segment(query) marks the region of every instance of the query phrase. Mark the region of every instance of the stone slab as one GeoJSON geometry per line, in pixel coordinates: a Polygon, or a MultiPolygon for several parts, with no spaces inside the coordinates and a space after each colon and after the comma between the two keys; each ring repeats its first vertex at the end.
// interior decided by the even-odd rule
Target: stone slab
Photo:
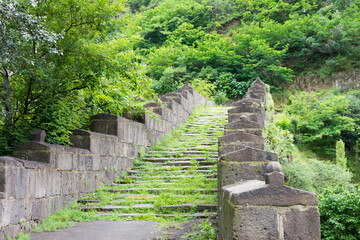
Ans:
{"type": "Polygon", "coordinates": [[[84,223],[79,223],[73,228],[69,228],[53,232],[31,233],[31,238],[34,240],[62,240],[66,239],[77,240],[121,240],[119,239],[128,240],[145,240],[163,236],[162,235],[157,222],[139,221],[94,221],[96,222],[84,223]]]}

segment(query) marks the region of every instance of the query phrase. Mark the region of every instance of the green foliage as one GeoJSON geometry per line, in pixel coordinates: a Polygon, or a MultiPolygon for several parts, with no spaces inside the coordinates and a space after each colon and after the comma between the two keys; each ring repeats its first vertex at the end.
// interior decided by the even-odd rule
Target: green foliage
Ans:
{"type": "Polygon", "coordinates": [[[179,68],[177,68],[169,67],[164,70],[162,77],[158,80],[160,81],[155,81],[152,87],[156,92],[161,93],[168,93],[173,91],[177,89],[182,85],[181,78],[185,73],[186,75],[186,68],[177,67],[179,68]]]}
{"type": "Polygon", "coordinates": [[[283,113],[281,114],[277,114],[276,117],[277,118],[276,121],[276,125],[280,127],[281,129],[286,130],[290,130],[291,121],[287,115],[283,113]]]}
{"type": "Polygon", "coordinates": [[[294,120],[295,137],[298,142],[309,144],[323,150],[328,154],[334,154],[335,141],[339,140],[343,131],[353,131],[355,126],[354,121],[351,117],[346,116],[348,113],[348,101],[344,96],[328,95],[323,95],[319,93],[308,93],[302,92],[295,96],[291,97],[291,103],[288,109],[289,113],[297,117],[292,119],[294,120]]]}
{"type": "Polygon", "coordinates": [[[64,208],[55,212],[48,217],[44,220],[42,221],[41,225],[36,226],[32,231],[36,232],[47,231],[55,231],[62,228],[71,227],[75,226],[75,222],[87,222],[96,220],[101,219],[92,212],[84,212],[78,209],[74,209],[80,205],[78,204],[73,203],[71,207],[64,208]]]}
{"type": "Polygon", "coordinates": [[[210,24],[211,20],[211,7],[193,0],[178,1],[174,0],[164,0],[155,8],[143,12],[144,20],[142,24],[144,29],[144,44],[160,44],[166,41],[167,36],[184,23],[188,23],[193,25],[197,28],[198,27],[206,27],[210,24]]]}
{"type": "Polygon", "coordinates": [[[347,160],[345,154],[345,146],[344,142],[340,139],[340,140],[336,142],[336,163],[342,167],[344,169],[346,169],[347,165],[347,160]]]}
{"type": "Polygon", "coordinates": [[[355,131],[343,131],[341,137],[345,144],[348,150],[355,152],[359,151],[360,149],[358,143],[360,140],[360,93],[359,91],[355,91],[348,94],[347,94],[346,98],[348,101],[348,116],[354,119],[356,126],[354,130],[355,131]]]}
{"type": "Polygon", "coordinates": [[[277,120],[278,116],[275,116],[274,103],[272,99],[272,96],[270,92],[269,86],[267,86],[267,93],[266,114],[266,118],[263,133],[265,148],[265,150],[274,152],[278,153],[279,157],[279,162],[283,164],[288,162],[291,160],[291,156],[293,151],[297,150],[297,149],[294,143],[294,137],[289,131],[282,128],[277,124],[277,120]]]}
{"type": "Polygon", "coordinates": [[[150,80],[142,71],[143,65],[139,64],[139,58],[132,48],[140,37],[136,32],[136,22],[128,16],[122,15],[115,17],[119,12],[123,11],[124,1],[109,1],[105,0],[87,1],[51,1],[39,2],[6,0],[0,4],[0,28],[2,32],[0,39],[2,47],[0,51],[1,67],[0,71],[6,75],[0,88],[3,92],[1,102],[2,107],[0,118],[2,146],[0,153],[9,154],[13,146],[28,140],[29,130],[36,128],[42,128],[48,132],[47,142],[67,144],[70,130],[87,125],[89,117],[100,112],[122,114],[124,108],[134,105],[134,99],[153,98],[150,86],[150,80]]]}
{"type": "Polygon", "coordinates": [[[323,193],[318,196],[321,225],[321,233],[323,239],[335,240],[342,239],[346,240],[353,239],[358,239],[360,232],[360,206],[359,202],[360,196],[360,190],[359,186],[347,187],[341,185],[334,187],[330,187],[323,191],[323,193]]]}
{"type": "Polygon", "coordinates": [[[217,231],[218,231],[215,227],[209,220],[210,219],[203,219],[199,224],[195,224],[195,228],[197,231],[185,235],[179,238],[183,239],[204,240],[215,240],[217,237],[217,231]]]}
{"type": "Polygon", "coordinates": [[[324,161],[320,161],[315,159],[309,159],[305,161],[303,160],[296,160],[290,163],[290,162],[283,165],[283,170],[285,175],[287,179],[287,184],[293,187],[317,193],[321,193],[325,188],[331,186],[335,186],[340,183],[345,184],[343,185],[347,186],[351,185],[352,174],[344,169],[339,165],[324,161]]]}
{"type": "Polygon", "coordinates": [[[216,86],[208,81],[205,80],[195,79],[191,82],[191,85],[194,89],[196,91],[208,99],[211,99],[211,97],[213,94],[216,87],[216,86]]]}
{"type": "Polygon", "coordinates": [[[214,98],[214,102],[219,105],[221,105],[228,101],[229,101],[229,100],[226,95],[226,93],[221,91],[217,91],[215,94],[214,98]]]}
{"type": "Polygon", "coordinates": [[[297,149],[293,142],[294,142],[293,136],[289,131],[285,130],[282,129],[273,123],[266,122],[266,124],[264,130],[263,136],[265,140],[265,150],[272,151],[273,151],[279,154],[279,162],[281,163],[285,163],[289,161],[291,157],[292,152],[297,149]]]}

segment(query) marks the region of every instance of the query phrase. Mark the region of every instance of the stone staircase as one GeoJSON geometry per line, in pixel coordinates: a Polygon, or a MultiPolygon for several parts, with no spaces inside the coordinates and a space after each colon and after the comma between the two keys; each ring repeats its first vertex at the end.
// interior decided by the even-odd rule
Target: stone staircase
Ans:
{"type": "Polygon", "coordinates": [[[170,135],[165,137],[162,142],[157,144],[140,159],[135,161],[133,168],[109,186],[104,187],[93,194],[78,200],[82,204],[81,211],[94,211],[99,215],[119,218],[143,219],[156,217],[173,218],[179,217],[194,218],[215,218],[217,214],[217,171],[218,137],[223,135],[223,127],[227,120],[227,109],[219,107],[197,109],[186,124],[177,129],[170,135]]]}

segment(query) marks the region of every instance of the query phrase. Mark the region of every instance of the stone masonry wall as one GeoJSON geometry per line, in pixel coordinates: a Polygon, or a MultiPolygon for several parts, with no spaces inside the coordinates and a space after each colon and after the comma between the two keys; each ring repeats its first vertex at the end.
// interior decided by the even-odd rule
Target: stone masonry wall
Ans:
{"type": "Polygon", "coordinates": [[[312,193],[289,187],[284,185],[284,176],[276,153],[264,151],[264,140],[262,135],[265,119],[266,91],[265,84],[258,78],[250,87],[245,98],[235,103],[233,108],[228,111],[229,115],[228,119],[229,123],[225,125],[225,135],[219,138],[218,183],[219,226],[220,238],[224,240],[233,240],[297,239],[306,239],[311,240],[320,239],[320,221],[316,195],[312,193]]]}
{"type": "Polygon", "coordinates": [[[164,95],[161,99],[164,104],[152,103],[145,105],[148,111],[145,116],[145,124],[140,123],[110,114],[99,114],[91,118],[91,132],[79,129],[74,131],[71,137],[72,147],[44,143],[45,132],[37,129],[31,133],[31,142],[16,147],[12,157],[0,157],[0,240],[6,239],[7,236],[14,237],[21,231],[27,231],[55,210],[67,205],[81,196],[94,191],[99,187],[112,182],[118,176],[132,166],[134,159],[138,157],[139,149],[146,151],[157,141],[181,124],[185,122],[196,105],[211,105],[206,99],[195,91],[189,84],[185,84],[183,87],[169,94],[164,95]]]}

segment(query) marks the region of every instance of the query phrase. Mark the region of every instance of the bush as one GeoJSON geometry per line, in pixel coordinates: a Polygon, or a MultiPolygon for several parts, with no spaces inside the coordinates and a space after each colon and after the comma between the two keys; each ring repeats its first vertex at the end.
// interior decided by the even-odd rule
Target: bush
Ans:
{"type": "Polygon", "coordinates": [[[347,239],[345,240],[359,239],[360,233],[360,190],[359,186],[347,187],[340,185],[339,186],[327,188],[323,193],[318,196],[322,238],[330,240],[336,240],[347,239]]]}
{"type": "Polygon", "coordinates": [[[279,162],[281,163],[285,163],[289,161],[292,153],[292,151],[297,150],[297,149],[293,142],[294,141],[293,136],[289,131],[280,128],[274,124],[272,123],[266,122],[264,132],[265,146],[265,150],[269,151],[273,151],[279,154],[279,162]]]}
{"type": "Polygon", "coordinates": [[[214,102],[219,105],[221,105],[230,100],[227,97],[225,92],[221,91],[217,91],[215,94],[214,98],[214,102]]]}
{"type": "Polygon", "coordinates": [[[352,174],[344,169],[339,165],[328,162],[321,161],[314,159],[308,159],[307,161],[299,160],[289,163],[283,165],[283,170],[286,177],[287,175],[287,184],[293,187],[317,193],[321,193],[325,188],[331,186],[335,186],[340,183],[344,184],[344,186],[350,186],[351,182],[352,174]]]}
{"type": "Polygon", "coordinates": [[[336,163],[342,167],[342,168],[346,169],[347,165],[347,160],[345,154],[345,147],[344,142],[340,139],[336,144],[336,163]]]}
{"type": "Polygon", "coordinates": [[[321,93],[309,93],[303,92],[298,95],[291,97],[291,104],[288,109],[288,112],[293,115],[297,120],[294,127],[295,129],[295,139],[300,142],[311,145],[328,154],[335,154],[335,142],[341,138],[341,133],[345,131],[353,131],[355,126],[354,119],[345,115],[349,113],[348,108],[348,101],[344,96],[328,95],[323,96],[321,93]]]}
{"type": "Polygon", "coordinates": [[[277,114],[276,119],[277,117],[276,121],[276,125],[280,127],[281,129],[286,130],[290,130],[291,121],[286,114],[277,114]]]}
{"type": "Polygon", "coordinates": [[[196,79],[194,79],[191,83],[191,84],[195,91],[196,91],[208,99],[211,97],[216,87],[215,85],[206,80],[196,79]]]}

